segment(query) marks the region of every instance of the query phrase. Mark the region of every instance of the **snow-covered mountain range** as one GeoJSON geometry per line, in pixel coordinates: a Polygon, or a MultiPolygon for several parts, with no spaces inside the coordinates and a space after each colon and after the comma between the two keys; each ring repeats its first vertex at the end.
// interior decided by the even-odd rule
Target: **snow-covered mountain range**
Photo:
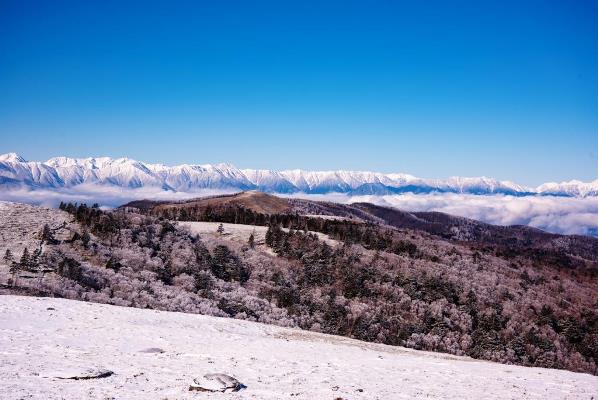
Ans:
{"type": "Polygon", "coordinates": [[[598,180],[586,183],[574,180],[569,182],[543,184],[535,188],[526,187],[512,182],[483,177],[454,177],[444,180],[418,178],[407,174],[393,173],[389,174],[359,171],[323,171],[289,170],[282,171],[268,170],[240,169],[230,164],[186,164],[175,166],[168,166],[161,164],[150,164],[127,158],[78,158],[56,157],[43,162],[26,160],[16,153],[0,154],[0,189],[7,190],[14,188],[51,189],[70,188],[87,184],[126,188],[136,188],[153,187],[175,192],[191,192],[206,189],[235,190],[260,190],[273,193],[288,194],[300,192],[312,194],[344,193],[351,195],[383,195],[405,193],[460,193],[486,195],[491,194],[504,194],[520,196],[533,195],[549,195],[573,197],[598,196],[598,180]]]}

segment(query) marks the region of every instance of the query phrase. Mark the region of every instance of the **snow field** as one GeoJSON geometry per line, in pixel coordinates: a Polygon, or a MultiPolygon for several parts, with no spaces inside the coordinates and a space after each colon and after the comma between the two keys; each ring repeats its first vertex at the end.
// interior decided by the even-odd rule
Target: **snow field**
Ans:
{"type": "Polygon", "coordinates": [[[120,307],[61,299],[8,296],[0,296],[0,399],[76,399],[80,398],[103,399],[331,399],[590,399],[598,397],[598,377],[565,371],[504,365],[458,357],[361,342],[350,339],[236,320],[189,314],[120,307]],[[232,375],[248,387],[237,393],[188,392],[193,378],[214,372],[232,375]],[[57,378],[83,373],[90,368],[104,368],[114,372],[111,376],[97,379],[75,380],[57,378]]]}

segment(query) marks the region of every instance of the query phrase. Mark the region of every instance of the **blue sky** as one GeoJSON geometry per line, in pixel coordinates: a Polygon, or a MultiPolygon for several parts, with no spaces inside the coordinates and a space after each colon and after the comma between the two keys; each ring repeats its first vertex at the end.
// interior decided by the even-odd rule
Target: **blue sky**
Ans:
{"type": "Polygon", "coordinates": [[[85,156],[98,155],[127,156],[146,161],[173,164],[187,162],[230,162],[240,167],[373,170],[385,172],[405,172],[424,177],[471,176],[486,175],[533,185],[546,181],[574,179],[591,180],[598,179],[598,23],[598,3],[581,1],[421,2],[405,2],[234,2],[14,1],[0,1],[0,152],[16,151],[30,159],[45,159],[54,155],[85,156]]]}

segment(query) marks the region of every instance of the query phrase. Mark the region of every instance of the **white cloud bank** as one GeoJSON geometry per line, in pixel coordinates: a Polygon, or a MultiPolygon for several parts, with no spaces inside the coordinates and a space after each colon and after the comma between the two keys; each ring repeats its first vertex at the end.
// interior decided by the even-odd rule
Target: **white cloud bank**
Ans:
{"type": "MultiPolygon", "coordinates": [[[[574,198],[550,196],[528,196],[520,197],[501,195],[435,194],[408,194],[381,196],[349,196],[341,194],[315,195],[294,195],[290,197],[301,197],[316,200],[325,200],[343,203],[366,202],[412,211],[438,211],[479,220],[498,225],[528,225],[556,233],[579,234],[598,236],[598,197],[574,198]]],[[[61,201],[96,203],[105,206],[114,207],[132,200],[144,199],[161,200],[182,200],[195,197],[228,193],[233,191],[223,191],[205,190],[189,193],[165,191],[157,188],[125,189],[106,186],[81,185],[73,189],[56,191],[46,190],[0,190],[0,200],[22,202],[47,206],[56,206],[61,201]]]]}
{"type": "Polygon", "coordinates": [[[302,198],[331,201],[343,203],[368,202],[379,205],[393,207],[408,211],[437,211],[478,220],[497,225],[526,225],[557,233],[590,235],[598,237],[598,197],[577,198],[553,196],[535,196],[481,195],[445,193],[419,194],[407,193],[398,195],[378,196],[373,195],[363,196],[349,196],[341,194],[313,195],[301,195],[302,198]]]}
{"type": "Polygon", "coordinates": [[[54,190],[40,189],[31,190],[26,188],[6,190],[0,189],[0,200],[7,201],[20,202],[51,207],[57,207],[61,201],[68,202],[86,203],[89,205],[96,203],[106,207],[116,207],[133,200],[149,199],[152,200],[183,200],[191,198],[231,193],[236,191],[214,190],[207,189],[195,192],[174,192],[150,187],[134,189],[89,184],[85,185],[86,184],[67,189],[62,188],[54,190]]]}
{"type": "Polygon", "coordinates": [[[350,202],[365,201],[412,211],[438,211],[483,221],[493,224],[502,225],[527,225],[553,232],[571,234],[587,234],[598,236],[598,197],[576,198],[549,196],[527,196],[521,197],[497,195],[435,194],[419,195],[411,194],[378,197],[372,196],[353,197],[350,202]]]}

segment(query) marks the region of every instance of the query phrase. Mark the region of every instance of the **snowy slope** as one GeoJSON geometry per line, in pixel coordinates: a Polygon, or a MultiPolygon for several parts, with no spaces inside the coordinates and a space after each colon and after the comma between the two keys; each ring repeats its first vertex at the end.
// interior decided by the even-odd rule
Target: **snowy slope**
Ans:
{"type": "Polygon", "coordinates": [[[313,194],[344,193],[351,195],[382,195],[404,193],[422,193],[439,192],[473,194],[477,195],[502,194],[521,196],[536,194],[542,194],[575,197],[598,196],[598,181],[586,183],[578,181],[545,184],[533,189],[512,182],[483,177],[454,177],[444,180],[424,179],[405,174],[393,173],[389,174],[361,171],[316,171],[294,170],[279,171],[247,169],[241,170],[230,164],[187,164],[175,166],[166,166],[162,164],[150,164],[127,158],[78,158],[56,157],[44,162],[28,162],[15,153],[0,155],[0,188],[9,189],[17,186],[52,189],[71,188],[84,184],[105,185],[120,188],[139,188],[148,187],[181,192],[191,192],[203,189],[244,190],[255,189],[276,193],[292,193],[301,192],[313,194]]]}
{"type": "MultiPolygon", "coordinates": [[[[65,223],[69,225],[73,218],[65,212],[55,209],[34,206],[25,204],[0,201],[0,253],[2,257],[7,249],[11,251],[17,258],[26,246],[31,252],[38,245],[39,241],[38,233],[42,230],[44,225],[47,224],[52,228],[59,226],[65,223]]],[[[4,269],[4,265],[0,269],[0,277],[4,269]]],[[[60,237],[59,233],[59,239],[66,239],[66,237],[60,237]]]]}
{"type": "Polygon", "coordinates": [[[349,339],[235,320],[187,314],[128,308],[58,299],[10,296],[0,296],[0,398],[5,399],[105,399],[109,398],[138,399],[336,399],[590,399],[598,396],[598,377],[565,371],[511,366],[395,347],[365,343],[349,339]],[[238,393],[214,394],[188,391],[193,378],[212,372],[226,373],[240,380],[247,388],[238,393]],[[114,372],[111,377],[85,380],[59,379],[78,375],[89,368],[104,368],[114,372]],[[146,350],[150,348],[162,349],[163,353],[146,350]]]}
{"type": "MultiPolygon", "coordinates": [[[[219,236],[223,236],[230,240],[235,241],[241,244],[247,244],[250,235],[254,234],[255,243],[260,245],[265,243],[265,238],[268,227],[264,226],[257,226],[251,225],[210,222],[180,221],[177,226],[186,227],[192,234],[219,236]],[[217,229],[222,224],[224,231],[222,235],[218,234],[217,229]]],[[[311,232],[321,240],[327,242],[330,246],[335,246],[339,244],[338,240],[331,239],[328,235],[318,232],[311,232]]],[[[276,254],[265,246],[262,249],[274,255],[276,254]]],[[[283,230],[288,232],[288,228],[282,228],[283,230]]],[[[321,218],[327,216],[316,216],[321,218]]]]}

